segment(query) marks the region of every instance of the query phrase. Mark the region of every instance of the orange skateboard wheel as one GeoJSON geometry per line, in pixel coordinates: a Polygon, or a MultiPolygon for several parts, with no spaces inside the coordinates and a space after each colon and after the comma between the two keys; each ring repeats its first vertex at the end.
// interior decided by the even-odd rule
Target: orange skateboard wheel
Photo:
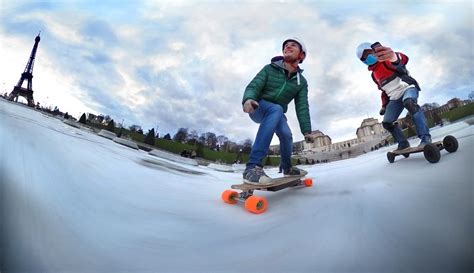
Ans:
{"type": "Polygon", "coordinates": [[[310,178],[306,178],[308,179],[304,179],[304,185],[307,187],[311,187],[313,184],[313,180],[310,178]]]}
{"type": "Polygon", "coordinates": [[[265,212],[267,208],[267,201],[264,197],[250,196],[245,202],[245,208],[249,211],[253,213],[258,214],[265,212]]]}
{"type": "Polygon", "coordinates": [[[222,193],[221,197],[224,202],[230,204],[236,204],[238,201],[238,194],[236,191],[230,190],[226,190],[222,193]]]}

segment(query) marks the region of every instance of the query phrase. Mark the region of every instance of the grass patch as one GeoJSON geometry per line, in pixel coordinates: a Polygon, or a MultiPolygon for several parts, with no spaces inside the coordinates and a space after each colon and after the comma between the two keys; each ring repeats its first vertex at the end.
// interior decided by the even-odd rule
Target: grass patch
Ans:
{"type": "Polygon", "coordinates": [[[441,114],[442,118],[448,119],[451,123],[455,121],[471,115],[474,115],[474,103],[471,103],[466,105],[453,109],[448,112],[441,114]]]}

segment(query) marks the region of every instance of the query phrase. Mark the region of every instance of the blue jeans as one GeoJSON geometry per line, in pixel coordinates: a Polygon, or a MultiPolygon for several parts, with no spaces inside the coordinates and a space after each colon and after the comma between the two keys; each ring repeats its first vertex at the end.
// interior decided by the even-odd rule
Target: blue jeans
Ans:
{"type": "MultiPolygon", "coordinates": [[[[386,108],[385,114],[383,118],[383,122],[392,123],[396,121],[402,112],[404,108],[403,102],[407,99],[410,98],[417,102],[418,96],[419,91],[415,88],[408,88],[405,92],[403,96],[397,100],[390,100],[386,108]]],[[[412,119],[416,129],[417,134],[420,139],[423,139],[423,137],[430,137],[429,130],[426,119],[423,112],[420,107],[416,113],[412,114],[412,119]]],[[[394,138],[398,143],[406,141],[406,138],[403,134],[400,127],[397,125],[395,125],[393,132],[391,132],[394,138]]]]}
{"type": "Polygon", "coordinates": [[[260,124],[252,149],[249,160],[247,164],[247,169],[257,166],[263,166],[262,161],[267,155],[274,132],[277,135],[280,141],[281,165],[283,169],[291,168],[291,157],[293,145],[292,133],[287,123],[287,120],[283,112],[283,109],[280,105],[269,102],[265,100],[258,101],[259,107],[254,112],[249,114],[250,118],[255,122],[260,124]]]}

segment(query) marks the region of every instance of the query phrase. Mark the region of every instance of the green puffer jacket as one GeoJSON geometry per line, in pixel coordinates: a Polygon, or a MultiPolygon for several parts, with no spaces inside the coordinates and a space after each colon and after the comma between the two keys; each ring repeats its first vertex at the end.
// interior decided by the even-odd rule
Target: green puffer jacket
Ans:
{"type": "Polygon", "coordinates": [[[298,67],[298,71],[296,73],[292,73],[288,80],[283,65],[283,57],[279,56],[273,58],[271,63],[265,66],[253,79],[248,85],[245,90],[242,102],[243,105],[247,99],[251,99],[257,101],[261,99],[281,105],[283,108],[284,113],[287,113],[288,105],[294,98],[295,102],[295,108],[300,127],[301,133],[303,134],[311,132],[311,125],[308,101],[308,87],[306,79],[300,74],[304,71],[298,67]]]}

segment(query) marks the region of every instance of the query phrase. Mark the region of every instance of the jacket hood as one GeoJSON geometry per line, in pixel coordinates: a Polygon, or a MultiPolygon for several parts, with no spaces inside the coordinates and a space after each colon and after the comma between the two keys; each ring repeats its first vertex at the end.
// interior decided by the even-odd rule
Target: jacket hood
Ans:
{"type": "MultiPolygon", "coordinates": [[[[283,56],[276,56],[271,59],[271,64],[275,66],[277,66],[283,69],[285,69],[284,64],[283,66],[284,58],[283,56]]],[[[300,85],[300,76],[303,71],[298,65],[296,73],[297,79],[297,84],[300,85]]]]}
{"type": "Polygon", "coordinates": [[[271,59],[271,63],[278,66],[282,68],[284,68],[283,64],[283,60],[284,60],[283,56],[276,56],[271,59]]]}
{"type": "MultiPolygon", "coordinates": [[[[284,58],[283,56],[276,56],[271,59],[271,63],[275,65],[284,69],[284,64],[283,66],[284,58]]],[[[300,74],[301,73],[305,70],[301,69],[298,65],[297,70],[300,74]]]]}

